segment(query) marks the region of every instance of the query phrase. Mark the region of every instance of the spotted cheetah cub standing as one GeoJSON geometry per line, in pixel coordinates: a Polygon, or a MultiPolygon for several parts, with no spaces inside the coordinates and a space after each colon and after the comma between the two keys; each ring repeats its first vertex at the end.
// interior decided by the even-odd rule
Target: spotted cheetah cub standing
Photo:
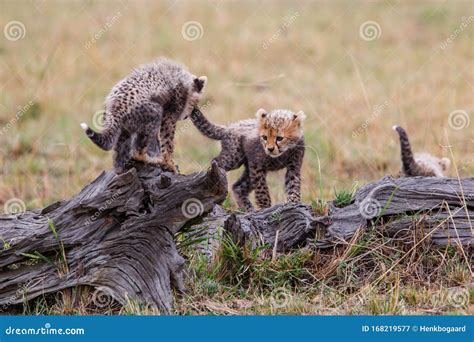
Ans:
{"type": "Polygon", "coordinates": [[[401,127],[396,125],[392,127],[399,135],[401,148],[402,169],[400,175],[407,177],[414,176],[437,177],[445,177],[450,165],[450,160],[447,158],[438,158],[426,153],[419,153],[413,154],[406,131],[401,127]]]}
{"type": "Polygon", "coordinates": [[[159,165],[168,170],[176,172],[172,157],[174,146],[173,140],[177,121],[187,118],[193,109],[198,103],[207,78],[193,76],[184,66],[167,59],[162,58],[153,63],[141,66],[130,75],[116,84],[112,89],[105,102],[104,127],[102,132],[98,133],[89,128],[85,123],[81,124],[87,135],[96,145],[105,150],[115,149],[114,167],[121,172],[131,158],[136,160],[159,165]]]}
{"type": "Polygon", "coordinates": [[[266,180],[266,172],[286,168],[285,184],[288,201],[299,203],[300,199],[301,168],[305,150],[303,134],[302,123],[306,115],[301,111],[295,114],[288,110],[276,110],[269,112],[261,108],[256,112],[257,119],[244,120],[225,127],[215,125],[209,122],[198,108],[195,108],[191,114],[191,120],[201,133],[212,139],[221,141],[222,148],[220,154],[214,158],[218,165],[227,171],[236,169],[243,165],[245,169],[238,181],[232,187],[238,206],[252,211],[253,207],[249,199],[250,192],[254,190],[258,208],[271,207],[271,200],[266,180]]]}

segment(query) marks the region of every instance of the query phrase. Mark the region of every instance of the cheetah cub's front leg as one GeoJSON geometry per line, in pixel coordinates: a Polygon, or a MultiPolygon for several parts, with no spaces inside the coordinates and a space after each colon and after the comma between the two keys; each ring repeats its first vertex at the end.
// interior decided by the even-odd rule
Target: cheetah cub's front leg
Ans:
{"type": "Polygon", "coordinates": [[[301,203],[301,170],[304,152],[298,151],[294,153],[292,160],[288,163],[285,178],[285,185],[287,196],[287,202],[297,203],[301,203]]]}
{"type": "Polygon", "coordinates": [[[285,185],[287,196],[287,201],[294,203],[301,203],[301,183],[300,174],[294,166],[290,165],[287,170],[285,177],[285,185]]]}

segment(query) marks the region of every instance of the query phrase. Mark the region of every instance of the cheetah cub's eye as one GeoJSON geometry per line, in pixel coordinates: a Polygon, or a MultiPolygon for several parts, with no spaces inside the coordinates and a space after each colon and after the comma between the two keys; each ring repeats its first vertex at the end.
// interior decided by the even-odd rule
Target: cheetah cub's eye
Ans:
{"type": "Polygon", "coordinates": [[[262,135],[261,138],[266,141],[267,140],[267,136],[266,135],[262,135]]]}
{"type": "Polygon", "coordinates": [[[277,142],[279,142],[283,140],[285,138],[281,136],[277,136],[276,139],[277,142]]]}

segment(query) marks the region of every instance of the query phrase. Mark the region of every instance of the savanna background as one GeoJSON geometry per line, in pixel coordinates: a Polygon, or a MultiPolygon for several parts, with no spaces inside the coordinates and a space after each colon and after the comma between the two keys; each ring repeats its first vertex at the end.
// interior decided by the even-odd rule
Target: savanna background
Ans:
{"type": "MultiPolygon", "coordinates": [[[[86,122],[100,130],[102,103],[113,85],[139,65],[163,55],[186,64],[194,74],[209,76],[203,101],[206,115],[215,123],[225,124],[254,116],[257,108],[302,110],[306,113],[305,138],[308,146],[303,169],[302,200],[323,211],[326,201],[345,196],[358,186],[398,172],[400,165],[398,136],[390,129],[395,123],[407,128],[414,149],[452,158],[451,176],[468,177],[474,175],[474,73],[473,60],[474,6],[472,1],[66,1],[0,0],[0,22],[0,209],[5,211],[39,207],[73,195],[105,169],[111,169],[112,154],[101,151],[86,138],[78,123],[86,122]]],[[[461,253],[456,247],[433,251],[425,242],[414,248],[391,242],[371,231],[358,240],[336,250],[321,252],[308,248],[270,260],[253,251],[238,251],[230,246],[210,263],[198,255],[183,250],[189,261],[188,293],[176,297],[176,314],[413,314],[472,314],[472,256],[461,253]]],[[[40,298],[20,308],[3,310],[35,314],[75,314],[102,313],[145,314],[154,312],[133,302],[123,307],[113,302],[98,304],[92,288],[64,290],[53,298],[40,298]]],[[[184,174],[204,170],[219,150],[219,144],[202,136],[189,121],[181,121],[177,127],[175,160],[184,174]]],[[[283,172],[268,176],[273,202],[285,201],[283,172]]],[[[229,183],[237,179],[240,171],[229,173],[229,183]]],[[[231,198],[225,204],[233,209],[231,198]]]]}

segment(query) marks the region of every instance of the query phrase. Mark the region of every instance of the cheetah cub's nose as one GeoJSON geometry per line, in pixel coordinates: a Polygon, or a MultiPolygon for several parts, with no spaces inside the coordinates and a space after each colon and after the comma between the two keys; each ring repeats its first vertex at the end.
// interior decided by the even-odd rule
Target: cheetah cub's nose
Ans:
{"type": "Polygon", "coordinates": [[[268,148],[266,149],[270,152],[273,152],[275,148],[268,148]]]}

